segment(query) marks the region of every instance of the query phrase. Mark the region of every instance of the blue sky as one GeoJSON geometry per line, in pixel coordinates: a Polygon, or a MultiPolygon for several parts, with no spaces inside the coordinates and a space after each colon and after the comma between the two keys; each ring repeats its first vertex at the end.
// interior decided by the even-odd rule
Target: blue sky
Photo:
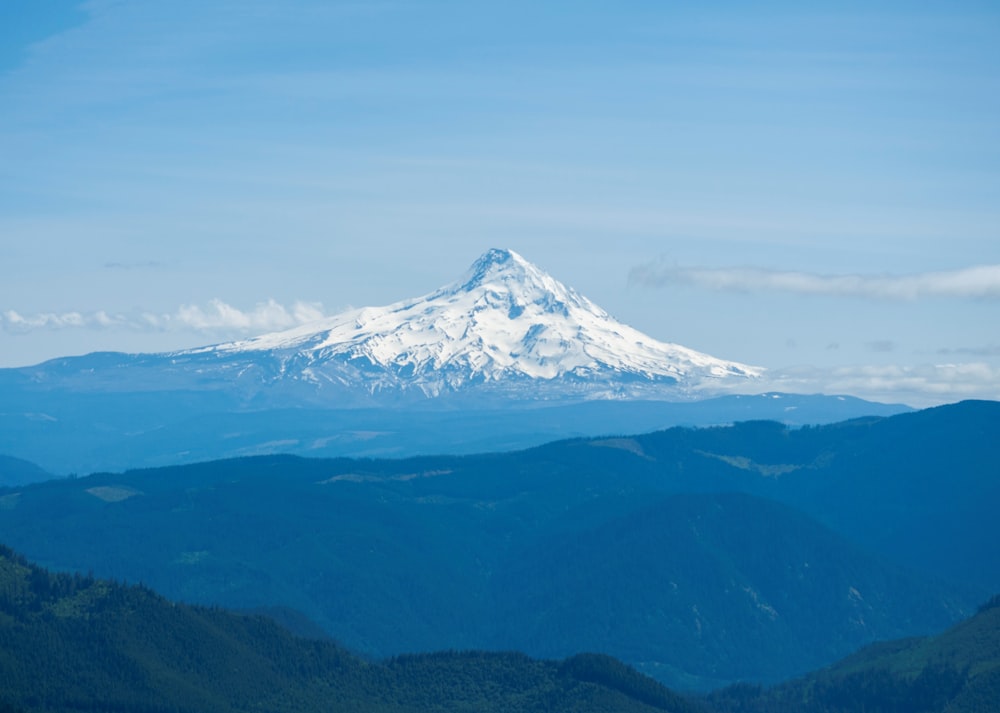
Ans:
{"type": "Polygon", "coordinates": [[[625,321],[657,338],[770,369],[775,389],[842,392],[921,405],[972,396],[1000,397],[1000,11],[993,2],[863,3],[463,2],[59,1],[6,0],[0,17],[0,367],[99,350],[154,351],[193,346],[269,330],[344,309],[424,294],[456,278],[489,247],[511,247],[625,321]]]}

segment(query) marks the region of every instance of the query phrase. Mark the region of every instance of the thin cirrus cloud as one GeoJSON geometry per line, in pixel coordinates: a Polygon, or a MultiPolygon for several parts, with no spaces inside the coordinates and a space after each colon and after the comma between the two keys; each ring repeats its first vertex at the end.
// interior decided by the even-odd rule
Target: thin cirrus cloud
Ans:
{"type": "Polygon", "coordinates": [[[938,354],[946,355],[950,354],[965,355],[988,357],[1000,356],[1000,344],[991,344],[986,346],[970,347],[944,348],[938,350],[938,354]]]}
{"type": "Polygon", "coordinates": [[[691,268],[650,264],[633,268],[629,278],[631,283],[654,287],[676,284],[696,286],[714,290],[747,292],[778,291],[807,295],[825,295],[892,300],[912,300],[931,297],[990,299],[1000,299],[1000,265],[981,265],[956,270],[929,272],[901,275],[827,275],[804,272],[771,270],[759,268],[691,268]]]}
{"type": "Polygon", "coordinates": [[[128,314],[119,313],[111,314],[105,311],[83,312],[76,311],[39,313],[27,315],[11,310],[0,313],[0,328],[9,333],[21,334],[42,330],[85,329],[110,329],[119,328],[148,331],[195,331],[204,333],[233,334],[285,329],[322,319],[325,315],[321,304],[298,301],[287,307],[271,299],[248,310],[242,310],[216,298],[204,306],[184,304],[172,313],[158,313],[147,312],[128,314]]]}

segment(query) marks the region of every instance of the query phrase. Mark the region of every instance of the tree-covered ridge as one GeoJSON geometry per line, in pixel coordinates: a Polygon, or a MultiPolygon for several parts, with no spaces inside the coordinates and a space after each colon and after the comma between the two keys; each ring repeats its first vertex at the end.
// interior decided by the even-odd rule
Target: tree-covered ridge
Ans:
{"type": "Polygon", "coordinates": [[[874,644],[830,667],[807,676],[766,690],[758,686],[738,685],[713,693],[708,700],[719,713],[859,713],[995,713],[1000,707],[1000,597],[994,597],[974,616],[939,635],[874,644]]]}
{"type": "Polygon", "coordinates": [[[703,709],[610,658],[593,656],[563,662],[535,660],[515,653],[456,652],[399,657],[383,663],[366,662],[330,641],[298,639],[265,617],[237,615],[222,610],[171,603],[145,587],[126,585],[83,576],[51,573],[0,547],[0,711],[114,711],[127,712],[344,711],[404,712],[427,711],[525,711],[624,712],[667,711],[693,713],[703,709]]]}
{"type": "Polygon", "coordinates": [[[769,689],[743,684],[724,689],[700,702],[683,698],[609,656],[582,653],[559,662],[539,660],[517,653],[453,652],[401,656],[382,662],[364,661],[330,641],[298,639],[267,618],[171,603],[148,589],[83,576],[49,573],[0,546],[0,713],[115,711],[123,713],[291,711],[346,711],[408,713],[419,711],[518,711],[738,713],[994,713],[1000,696],[1000,598],[995,598],[972,617],[940,635],[874,644],[824,670],[769,689]]]}

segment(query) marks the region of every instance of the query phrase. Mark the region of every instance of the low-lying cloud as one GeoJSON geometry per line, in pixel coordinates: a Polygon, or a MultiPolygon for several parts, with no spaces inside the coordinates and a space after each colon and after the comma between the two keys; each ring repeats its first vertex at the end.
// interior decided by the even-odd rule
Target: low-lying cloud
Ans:
{"type": "Polygon", "coordinates": [[[905,275],[826,275],[806,272],[778,271],[759,268],[697,268],[669,266],[654,263],[631,269],[629,280],[631,284],[658,287],[670,285],[692,285],[713,290],[749,292],[778,291],[809,295],[827,295],[876,299],[909,300],[932,297],[1000,299],[1000,265],[982,265],[956,270],[918,273],[905,275]]]}
{"type": "Polygon", "coordinates": [[[215,298],[206,305],[183,305],[172,313],[109,313],[105,311],[83,312],[78,311],[48,312],[25,315],[13,310],[0,313],[0,328],[9,333],[24,334],[40,330],[91,329],[97,330],[118,328],[146,331],[194,331],[209,334],[233,335],[281,330],[323,319],[325,315],[321,304],[298,301],[287,307],[271,299],[248,310],[242,310],[215,298]]]}
{"type": "Polygon", "coordinates": [[[320,304],[297,302],[289,309],[273,300],[258,304],[252,311],[242,311],[217,299],[211,301],[206,309],[193,304],[183,306],[170,318],[172,322],[181,324],[186,328],[202,331],[231,330],[242,331],[283,329],[315,321],[325,317],[320,304]]]}
{"type": "Polygon", "coordinates": [[[734,384],[734,391],[741,393],[758,393],[766,391],[807,394],[850,395],[879,402],[902,403],[916,407],[925,407],[966,399],[981,399],[1000,400],[1000,366],[981,362],[907,365],[895,364],[826,367],[802,366],[768,370],[761,379],[751,384],[734,384]]]}

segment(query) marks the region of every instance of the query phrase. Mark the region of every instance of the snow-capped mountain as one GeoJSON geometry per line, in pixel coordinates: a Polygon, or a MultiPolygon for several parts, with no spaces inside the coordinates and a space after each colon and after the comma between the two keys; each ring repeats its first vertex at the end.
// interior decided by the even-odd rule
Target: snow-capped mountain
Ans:
{"type": "Polygon", "coordinates": [[[675,344],[660,342],[620,322],[513,251],[493,249],[481,256],[462,279],[427,295],[386,306],[354,310],[293,329],[249,339],[167,355],[174,370],[193,371],[209,378],[216,368],[245,385],[309,387],[318,396],[363,391],[371,395],[403,395],[425,397],[474,392],[523,399],[662,397],[681,397],[711,381],[757,378],[761,369],[715,358],[675,344]]]}
{"type": "Polygon", "coordinates": [[[93,353],[0,372],[0,453],[28,459],[56,473],[113,470],[282,452],[311,456],[400,456],[443,452],[464,453],[523,448],[562,438],[613,433],[636,433],[683,424],[716,424],[749,419],[777,419],[798,425],[904,411],[906,407],[868,403],[843,397],[762,395],[707,398],[722,392],[750,392],[761,370],[656,340],[610,317],[604,310],[509,250],[491,250],[478,259],[463,278],[428,295],[383,307],[359,309],[287,331],[185,351],[150,354],[93,353]]]}
{"type": "Polygon", "coordinates": [[[602,309],[510,250],[490,250],[479,258],[462,279],[425,296],[385,306],[357,309],[289,330],[243,340],[177,352],[156,354],[101,353],[57,359],[32,367],[0,371],[0,377],[26,393],[196,393],[232,407],[256,408],[310,406],[336,409],[469,398],[466,403],[623,399],[681,400],[705,395],[715,387],[756,378],[762,370],[654,339],[612,318],[602,309]]]}

